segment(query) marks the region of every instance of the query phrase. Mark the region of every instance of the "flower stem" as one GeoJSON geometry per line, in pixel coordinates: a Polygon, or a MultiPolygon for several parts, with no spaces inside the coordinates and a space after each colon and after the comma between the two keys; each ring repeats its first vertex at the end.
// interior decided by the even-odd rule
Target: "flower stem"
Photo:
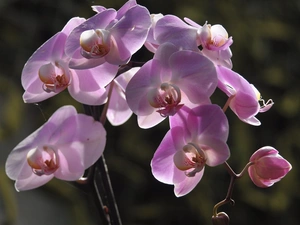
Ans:
{"type": "MultiPolygon", "coordinates": [[[[104,155],[102,155],[95,164],[90,167],[87,172],[87,176],[79,180],[77,183],[83,185],[88,185],[91,187],[93,198],[95,202],[99,212],[101,216],[102,223],[110,225],[122,225],[122,224],[111,183],[107,166],[105,160],[104,155]]],[[[83,105],[86,114],[93,116],[94,119],[101,122],[104,127],[106,120],[106,116],[109,105],[111,95],[113,89],[114,81],[112,81],[109,86],[108,93],[108,97],[107,101],[103,107],[99,106],[95,106],[83,105]]],[[[115,75],[117,76],[127,71],[133,67],[138,66],[142,66],[144,63],[129,62],[128,64],[120,66],[117,74],[115,75]]]]}
{"type": "MultiPolygon", "coordinates": [[[[122,224],[111,183],[107,166],[105,160],[103,153],[102,156],[98,159],[94,165],[89,168],[88,173],[86,177],[78,181],[79,184],[85,184],[90,186],[90,190],[93,198],[100,214],[102,222],[107,225],[122,225],[122,224]]],[[[101,109],[100,106],[90,106],[84,105],[85,110],[85,114],[93,116],[95,120],[99,121],[103,124],[105,123],[106,119],[107,106],[109,103],[109,99],[104,107],[103,107],[101,115],[100,114],[101,109]]],[[[111,93],[112,88],[108,91],[111,93]]]]}
{"type": "Polygon", "coordinates": [[[104,156],[102,156],[96,163],[95,172],[93,182],[94,180],[94,185],[97,191],[99,201],[103,201],[103,203],[105,203],[102,208],[103,210],[109,225],[122,225],[122,224],[115,198],[111,183],[107,166],[105,160],[104,156]]]}
{"type": "Polygon", "coordinates": [[[236,95],[231,95],[227,100],[224,106],[223,107],[223,112],[225,113],[228,108],[231,101],[235,96],[236,95]]]}
{"type": "Polygon", "coordinates": [[[241,178],[245,172],[248,168],[250,166],[254,163],[250,162],[243,168],[243,170],[238,174],[237,175],[226,161],[225,160],[224,165],[230,176],[231,177],[227,193],[225,198],[214,206],[213,209],[213,216],[216,217],[218,212],[218,208],[223,205],[229,203],[233,205],[235,204],[234,200],[232,198],[233,191],[234,185],[237,179],[241,178]]]}
{"type": "Polygon", "coordinates": [[[107,101],[103,108],[101,115],[99,120],[102,124],[104,127],[106,120],[106,116],[110,100],[110,98],[113,88],[114,84],[113,80],[110,84],[108,92],[108,96],[109,96],[107,101]]]}

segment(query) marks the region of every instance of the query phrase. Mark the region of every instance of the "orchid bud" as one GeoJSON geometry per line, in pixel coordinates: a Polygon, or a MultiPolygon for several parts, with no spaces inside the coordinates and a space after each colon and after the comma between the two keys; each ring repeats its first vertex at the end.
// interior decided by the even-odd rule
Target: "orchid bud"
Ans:
{"type": "Polygon", "coordinates": [[[230,220],[228,215],[224,212],[222,212],[218,213],[216,216],[212,216],[212,221],[213,225],[228,225],[230,220]]]}
{"type": "Polygon", "coordinates": [[[248,172],[251,179],[255,185],[262,188],[266,188],[272,186],[276,182],[280,181],[292,168],[291,164],[285,159],[280,155],[279,155],[277,150],[270,146],[266,146],[259,149],[251,156],[250,160],[253,164],[248,168],[248,172]]]}

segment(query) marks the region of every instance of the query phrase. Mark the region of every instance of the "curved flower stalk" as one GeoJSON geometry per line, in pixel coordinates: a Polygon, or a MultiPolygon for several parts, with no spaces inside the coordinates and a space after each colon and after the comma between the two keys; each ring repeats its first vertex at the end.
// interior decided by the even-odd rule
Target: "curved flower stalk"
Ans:
{"type": "Polygon", "coordinates": [[[153,59],[147,62],[134,76],[130,81],[126,89],[126,98],[130,108],[138,117],[138,123],[141,128],[149,128],[154,126],[161,122],[168,116],[173,116],[184,105],[191,107],[210,102],[209,98],[216,88],[217,82],[217,78],[215,68],[211,61],[199,53],[192,51],[185,50],[181,51],[176,51],[177,47],[171,44],[165,44],[160,46],[153,59]]]}
{"type": "Polygon", "coordinates": [[[24,103],[31,103],[40,102],[57,94],[66,89],[75,100],[84,104],[95,105],[103,104],[106,100],[106,91],[105,87],[115,76],[119,67],[117,66],[106,63],[100,66],[91,69],[83,70],[76,70],[70,69],[68,65],[69,61],[69,57],[64,52],[65,44],[67,37],[74,28],[86,20],[85,19],[76,17],[71,19],[62,30],[53,36],[38,49],[33,54],[24,66],[22,73],[22,85],[25,90],[23,97],[24,103]]]}
{"type": "Polygon", "coordinates": [[[217,66],[217,72],[219,81],[218,86],[227,96],[231,98],[229,105],[233,112],[237,115],[239,119],[246,123],[257,126],[261,124],[259,120],[255,116],[260,112],[265,112],[269,110],[272,106],[274,104],[272,100],[269,100],[266,102],[262,99],[260,94],[256,88],[251,84],[247,80],[237,73],[225,67],[221,66],[217,66]],[[262,102],[262,105],[259,104],[262,102]]]}
{"type": "Polygon", "coordinates": [[[275,148],[268,146],[266,146],[259,149],[251,156],[250,160],[253,164],[248,168],[248,172],[251,179],[255,185],[262,188],[266,188],[271,186],[275,183],[281,180],[292,168],[291,164],[285,159],[281,156],[275,148]]]}
{"type": "Polygon", "coordinates": [[[151,162],[152,172],[156,179],[163,183],[174,185],[175,196],[179,197],[187,194],[194,189],[203,176],[205,164],[212,167],[223,163],[228,159],[230,154],[229,149],[226,143],[229,129],[227,119],[221,108],[216,105],[202,105],[192,109],[183,106],[177,114],[170,118],[170,129],[163,139],[155,153],[151,162]]]}
{"type": "Polygon", "coordinates": [[[76,109],[72,106],[63,106],[54,113],[45,124],[26,138],[14,148],[8,157],[5,168],[6,172],[10,179],[15,180],[15,188],[20,191],[32,189],[43,185],[55,177],[62,180],[70,181],[79,179],[83,175],[85,170],[93,164],[101,155],[104,150],[106,139],[106,132],[101,123],[96,121],[92,117],[81,114],[77,114],[76,109]]]}
{"type": "MultiPolygon", "coordinates": [[[[114,65],[119,65],[126,64],[130,59],[132,55],[142,47],[146,39],[151,23],[150,15],[146,7],[137,5],[135,1],[129,1],[118,11],[111,9],[100,8],[98,13],[74,29],[69,36],[67,40],[65,49],[66,53],[71,59],[69,64],[70,68],[77,69],[85,69],[97,66],[107,62],[114,65]]],[[[99,7],[93,7],[96,12],[99,7]]]]}
{"type": "Polygon", "coordinates": [[[140,68],[141,67],[134,67],[129,70],[124,73],[123,73],[114,79],[112,84],[108,85],[107,90],[109,91],[111,87],[109,86],[113,85],[107,112],[107,118],[112,125],[114,126],[118,126],[124,124],[131,116],[133,112],[132,112],[127,103],[125,93],[126,87],[130,80],[134,75],[140,68]]]}

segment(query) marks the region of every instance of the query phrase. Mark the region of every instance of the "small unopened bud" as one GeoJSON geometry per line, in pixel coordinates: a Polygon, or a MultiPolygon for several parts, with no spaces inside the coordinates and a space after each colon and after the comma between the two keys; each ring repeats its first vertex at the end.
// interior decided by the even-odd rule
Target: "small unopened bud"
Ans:
{"type": "Polygon", "coordinates": [[[215,216],[212,217],[212,221],[213,225],[229,225],[229,221],[230,221],[229,217],[225,212],[221,212],[219,213],[215,216]]]}

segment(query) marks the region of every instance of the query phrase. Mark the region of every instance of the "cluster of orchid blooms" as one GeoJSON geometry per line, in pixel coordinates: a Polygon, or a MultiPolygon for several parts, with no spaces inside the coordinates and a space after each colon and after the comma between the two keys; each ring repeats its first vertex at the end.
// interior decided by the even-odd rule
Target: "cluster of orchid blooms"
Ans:
{"type": "MultiPolygon", "coordinates": [[[[204,173],[205,165],[212,167],[225,163],[230,156],[230,151],[226,142],[229,134],[229,126],[225,111],[229,107],[241,121],[257,127],[261,124],[255,115],[269,110],[273,104],[272,100],[264,101],[258,90],[243,77],[232,70],[231,52],[230,47],[233,42],[222,25],[211,25],[206,22],[202,26],[187,18],[181,19],[173,15],[152,14],[143,6],[137,4],[135,0],[129,0],[118,10],[97,6],[91,6],[96,14],[88,19],[73,17],[61,31],[57,33],[36,50],[24,66],[22,73],[22,85],[25,90],[23,97],[24,103],[38,103],[60,93],[66,89],[75,100],[83,104],[93,106],[107,104],[106,117],[112,125],[117,126],[126,122],[132,114],[136,114],[139,127],[145,129],[153,127],[168,118],[170,127],[155,153],[151,162],[152,173],[157,180],[174,186],[175,195],[179,197],[188,194],[200,181],[204,173]],[[131,56],[144,47],[153,53],[153,58],[146,62],[138,64],[131,61],[131,56]],[[223,108],[211,102],[210,98],[217,88],[228,96],[228,100],[223,108]]],[[[85,114],[78,114],[72,105],[60,107],[46,123],[16,146],[8,157],[6,164],[6,174],[14,180],[16,189],[20,191],[39,187],[54,178],[71,181],[80,179],[86,170],[97,161],[105,149],[106,135],[104,124],[85,114]]],[[[286,175],[292,168],[289,162],[279,155],[275,148],[268,146],[259,149],[251,157],[245,168],[254,184],[260,187],[269,187],[286,175]]]]}

